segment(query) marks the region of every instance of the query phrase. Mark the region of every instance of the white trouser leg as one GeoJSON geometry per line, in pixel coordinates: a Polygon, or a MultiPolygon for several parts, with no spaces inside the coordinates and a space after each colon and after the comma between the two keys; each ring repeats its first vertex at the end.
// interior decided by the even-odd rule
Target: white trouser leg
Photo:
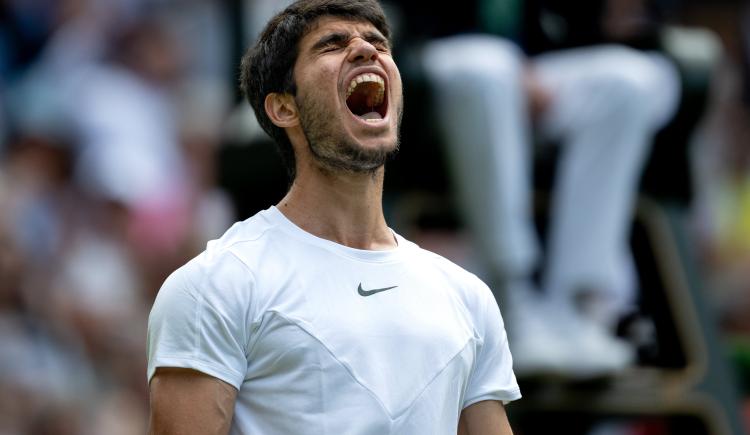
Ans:
{"type": "Polygon", "coordinates": [[[637,187],[653,133],[673,115],[679,94],[679,80],[673,67],[662,57],[615,46],[602,46],[554,53],[534,58],[533,66],[540,79],[553,95],[552,105],[542,120],[543,134],[563,140],[563,154],[558,171],[549,240],[548,261],[544,285],[553,301],[568,304],[573,292],[583,288],[605,291],[613,304],[610,308],[611,314],[626,307],[633,295],[634,287],[626,285],[631,258],[628,243],[628,233],[637,187]]]}
{"type": "Polygon", "coordinates": [[[515,46],[498,38],[478,35],[466,35],[435,40],[426,45],[423,55],[423,65],[435,91],[436,113],[447,149],[454,180],[464,214],[482,252],[496,273],[506,276],[522,276],[529,273],[537,260],[538,252],[536,236],[531,222],[530,193],[530,150],[526,99],[522,84],[522,68],[523,56],[515,46]]]}

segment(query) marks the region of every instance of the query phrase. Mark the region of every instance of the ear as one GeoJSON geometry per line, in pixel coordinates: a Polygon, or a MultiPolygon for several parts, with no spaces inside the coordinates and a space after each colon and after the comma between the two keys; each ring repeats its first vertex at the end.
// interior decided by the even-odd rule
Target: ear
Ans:
{"type": "Polygon", "coordinates": [[[264,103],[264,107],[267,114],[271,121],[278,127],[283,128],[292,127],[298,124],[299,119],[297,106],[292,95],[285,93],[269,93],[266,97],[264,103]]]}

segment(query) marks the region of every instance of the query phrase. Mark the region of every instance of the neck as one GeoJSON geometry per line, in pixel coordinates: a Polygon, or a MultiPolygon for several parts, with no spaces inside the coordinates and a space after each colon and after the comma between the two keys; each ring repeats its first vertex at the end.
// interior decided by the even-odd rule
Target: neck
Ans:
{"type": "Polygon", "coordinates": [[[315,165],[300,165],[294,182],[290,190],[277,206],[284,215],[302,229],[319,237],[353,248],[369,250],[383,250],[395,248],[396,242],[384,219],[382,207],[382,195],[384,172],[384,167],[377,168],[376,172],[359,174],[327,171],[315,165]]]}

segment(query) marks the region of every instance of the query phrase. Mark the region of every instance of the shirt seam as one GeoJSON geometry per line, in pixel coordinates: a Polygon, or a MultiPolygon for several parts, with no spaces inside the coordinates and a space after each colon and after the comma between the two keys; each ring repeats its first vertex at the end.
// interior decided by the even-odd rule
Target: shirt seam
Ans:
{"type": "Polygon", "coordinates": [[[409,411],[419,399],[424,395],[427,390],[443,373],[451,364],[457,357],[461,355],[466,348],[472,343],[472,338],[468,338],[466,342],[446,363],[425,385],[420,392],[409,404],[402,412],[397,415],[394,419],[398,419],[409,411]]]}
{"type": "Polygon", "coordinates": [[[392,415],[376,393],[363,383],[354,373],[353,368],[339,359],[332,351],[330,347],[325,341],[309,331],[304,322],[293,319],[276,310],[270,310],[265,313],[270,313],[275,314],[292,324],[296,325],[312,338],[320,343],[337,363],[344,367],[351,378],[353,379],[375,399],[393,423],[410,410],[419,399],[427,390],[443,373],[460,354],[472,343],[472,339],[477,339],[473,337],[468,338],[465,344],[452,356],[447,361],[441,369],[424,385],[419,394],[415,396],[404,409],[404,410],[394,415],[392,415]]]}
{"type": "MultiPolygon", "coordinates": [[[[251,314],[250,322],[245,321],[243,332],[243,350],[247,361],[250,351],[251,353],[250,343],[252,338],[249,334],[251,326],[256,324],[257,319],[251,314]]],[[[235,258],[244,268],[250,276],[254,286],[253,290],[257,287],[257,277],[250,266],[241,258],[239,254],[234,251],[231,247],[227,247],[226,252],[235,258]]],[[[253,298],[257,292],[251,291],[251,295],[247,295],[251,305],[251,311],[253,304],[258,304],[258,301],[253,298]]]]}
{"type": "MultiPolygon", "coordinates": [[[[196,306],[193,322],[197,329],[192,341],[193,341],[193,348],[190,353],[192,359],[196,359],[200,348],[200,337],[202,329],[200,319],[202,318],[203,308],[203,303],[204,299],[198,288],[189,274],[183,273],[182,276],[187,287],[189,287],[189,292],[195,300],[196,306]]],[[[203,271],[203,275],[205,275],[205,271],[203,271]]]]}
{"type": "Polygon", "coordinates": [[[354,373],[353,368],[339,359],[333,352],[328,344],[323,340],[311,332],[306,326],[304,322],[290,318],[278,311],[274,310],[270,310],[263,314],[275,314],[292,324],[300,328],[310,337],[321,344],[326,351],[333,359],[335,361],[345,369],[351,378],[373,397],[378,404],[388,417],[393,421],[396,419],[391,415],[387,408],[378,395],[362,382],[354,373]]]}
{"type": "Polygon", "coordinates": [[[266,233],[276,228],[279,225],[273,222],[253,237],[248,237],[233,241],[225,245],[216,248],[219,252],[224,251],[229,251],[236,245],[243,243],[248,243],[255,242],[262,238],[266,233]]]}
{"type": "MultiPolygon", "coordinates": [[[[189,275],[184,275],[186,283],[190,286],[196,300],[197,307],[194,322],[198,329],[195,339],[194,345],[194,349],[191,353],[193,359],[198,360],[199,351],[201,343],[201,338],[204,331],[202,319],[205,308],[204,306],[206,299],[193,280],[189,275]]],[[[227,253],[237,260],[250,275],[253,283],[257,282],[256,277],[252,270],[230,247],[242,242],[235,242],[225,247],[223,247],[219,250],[227,253]]],[[[251,319],[254,320],[248,324],[245,320],[242,330],[242,348],[246,361],[248,353],[248,345],[250,338],[247,334],[249,325],[253,324],[255,319],[251,319]]],[[[205,267],[201,267],[202,279],[206,281],[209,275],[205,267]]],[[[248,299],[252,302],[252,293],[248,299]]],[[[243,240],[244,243],[251,240],[243,240]]]]}

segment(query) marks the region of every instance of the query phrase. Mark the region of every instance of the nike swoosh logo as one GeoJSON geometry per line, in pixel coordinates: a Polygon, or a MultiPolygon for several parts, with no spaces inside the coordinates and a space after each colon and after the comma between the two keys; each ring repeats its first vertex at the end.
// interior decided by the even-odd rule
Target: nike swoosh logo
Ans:
{"type": "Polygon", "coordinates": [[[362,287],[361,282],[358,287],[358,294],[364,297],[371,296],[378,293],[392,289],[393,289],[399,286],[394,286],[388,287],[369,290],[364,290],[362,287]]]}

